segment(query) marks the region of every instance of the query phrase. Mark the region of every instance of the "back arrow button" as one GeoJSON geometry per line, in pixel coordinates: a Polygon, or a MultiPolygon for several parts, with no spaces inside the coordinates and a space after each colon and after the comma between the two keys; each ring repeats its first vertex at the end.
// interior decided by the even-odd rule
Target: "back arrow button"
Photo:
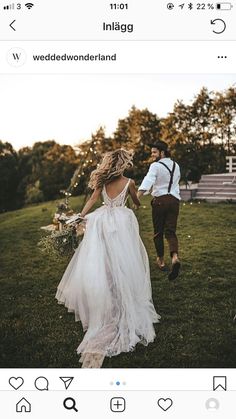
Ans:
{"type": "Polygon", "coordinates": [[[16,21],[17,20],[14,20],[10,23],[9,27],[10,26],[12,30],[16,31],[16,30],[13,25],[16,21]]]}

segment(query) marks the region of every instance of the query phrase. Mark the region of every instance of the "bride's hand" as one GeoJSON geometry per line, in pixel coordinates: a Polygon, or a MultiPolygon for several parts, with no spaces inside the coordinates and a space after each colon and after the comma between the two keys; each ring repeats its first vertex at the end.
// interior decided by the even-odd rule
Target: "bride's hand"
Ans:
{"type": "Polygon", "coordinates": [[[140,205],[134,204],[133,203],[133,208],[134,210],[138,210],[140,207],[140,205]]]}

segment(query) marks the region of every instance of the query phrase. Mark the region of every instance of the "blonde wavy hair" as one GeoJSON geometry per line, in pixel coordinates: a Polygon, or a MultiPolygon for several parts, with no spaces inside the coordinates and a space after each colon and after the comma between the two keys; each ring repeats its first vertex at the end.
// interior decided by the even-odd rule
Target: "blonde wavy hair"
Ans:
{"type": "Polygon", "coordinates": [[[118,149],[111,152],[107,152],[104,156],[101,163],[97,169],[92,172],[90,178],[88,186],[94,190],[102,187],[113,180],[118,177],[123,173],[126,168],[133,166],[133,151],[128,151],[124,149],[118,149]]]}

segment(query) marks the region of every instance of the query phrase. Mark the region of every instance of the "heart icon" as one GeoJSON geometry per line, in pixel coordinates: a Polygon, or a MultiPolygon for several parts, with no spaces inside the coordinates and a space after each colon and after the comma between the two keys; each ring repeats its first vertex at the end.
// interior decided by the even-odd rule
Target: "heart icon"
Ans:
{"type": "Polygon", "coordinates": [[[23,385],[24,381],[25,380],[21,377],[11,377],[9,380],[9,384],[16,390],[17,390],[23,385]]]}
{"type": "Polygon", "coordinates": [[[169,398],[163,399],[165,398],[160,398],[157,403],[160,408],[164,411],[166,411],[173,405],[173,401],[169,398]]]}

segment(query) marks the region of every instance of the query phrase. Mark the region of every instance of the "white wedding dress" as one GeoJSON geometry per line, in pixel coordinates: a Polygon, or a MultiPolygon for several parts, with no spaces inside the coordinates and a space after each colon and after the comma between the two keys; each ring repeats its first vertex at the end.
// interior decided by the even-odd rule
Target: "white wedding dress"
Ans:
{"type": "Polygon", "coordinates": [[[104,205],[86,216],[86,230],[83,239],[71,260],[58,287],[56,297],[59,303],[64,304],[70,312],[74,312],[76,321],[80,320],[86,333],[82,341],[77,349],[77,353],[81,354],[80,361],[83,367],[100,367],[105,356],[114,356],[124,352],[132,351],[138,342],[146,345],[154,340],[155,334],[153,323],[157,323],[160,317],[156,312],[152,301],[149,263],[147,253],[139,235],[139,228],[137,220],[132,210],[124,206],[127,200],[129,180],[121,193],[114,200],[108,197],[105,186],[102,191],[104,205]]]}

